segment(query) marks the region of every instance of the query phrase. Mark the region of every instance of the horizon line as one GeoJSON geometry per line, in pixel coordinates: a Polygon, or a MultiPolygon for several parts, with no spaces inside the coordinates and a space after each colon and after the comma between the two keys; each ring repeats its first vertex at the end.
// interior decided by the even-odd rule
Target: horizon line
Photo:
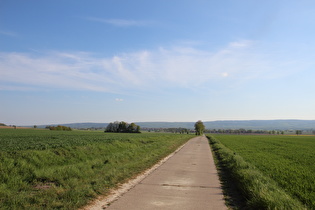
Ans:
{"type": "MultiPolygon", "coordinates": [[[[284,120],[289,121],[315,121],[315,119],[251,119],[249,120],[204,120],[206,121],[200,120],[203,122],[215,122],[232,121],[236,121],[234,122],[241,121],[286,121],[284,120]]],[[[32,126],[37,125],[35,126],[52,125],[57,125],[76,124],[102,124],[111,123],[109,122],[73,122],[69,123],[52,123],[34,124],[12,124],[2,123],[8,126],[10,125],[21,126],[32,126]]],[[[131,121],[134,123],[193,123],[196,121],[131,121]]],[[[113,121],[110,122],[120,121],[120,120],[117,120],[113,121]]]]}

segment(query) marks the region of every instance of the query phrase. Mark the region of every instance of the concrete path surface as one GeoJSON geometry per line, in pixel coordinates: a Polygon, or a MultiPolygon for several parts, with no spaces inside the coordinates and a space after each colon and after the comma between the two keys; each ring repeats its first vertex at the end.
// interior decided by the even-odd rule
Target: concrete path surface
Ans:
{"type": "Polygon", "coordinates": [[[197,210],[212,209],[214,210],[227,209],[224,203],[222,191],[207,138],[203,136],[199,136],[192,139],[178,152],[152,173],[144,179],[136,186],[110,205],[107,209],[112,210],[152,210],[156,209],[171,210],[197,210]]]}

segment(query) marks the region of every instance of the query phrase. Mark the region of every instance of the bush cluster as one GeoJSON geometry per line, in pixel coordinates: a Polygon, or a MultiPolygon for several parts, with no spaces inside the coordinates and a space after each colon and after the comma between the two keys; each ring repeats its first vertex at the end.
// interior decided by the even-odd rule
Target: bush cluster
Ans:
{"type": "Polygon", "coordinates": [[[105,131],[105,132],[122,133],[141,133],[140,130],[140,126],[139,126],[134,123],[129,124],[123,121],[119,122],[117,121],[113,123],[109,123],[105,131]]]}

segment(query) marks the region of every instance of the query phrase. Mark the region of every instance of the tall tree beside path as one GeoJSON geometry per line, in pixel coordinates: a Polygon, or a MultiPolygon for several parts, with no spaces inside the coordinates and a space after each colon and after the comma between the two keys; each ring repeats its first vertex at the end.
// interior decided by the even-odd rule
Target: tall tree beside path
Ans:
{"type": "Polygon", "coordinates": [[[200,120],[196,122],[195,125],[195,129],[196,135],[202,135],[205,129],[205,127],[202,121],[200,120]]]}

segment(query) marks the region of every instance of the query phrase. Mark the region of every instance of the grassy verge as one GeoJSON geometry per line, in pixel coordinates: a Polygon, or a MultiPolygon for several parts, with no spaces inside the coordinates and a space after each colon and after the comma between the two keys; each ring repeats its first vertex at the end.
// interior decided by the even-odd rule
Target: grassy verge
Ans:
{"type": "Polygon", "coordinates": [[[265,176],[258,170],[253,166],[248,163],[240,156],[236,154],[231,150],[226,147],[218,140],[213,137],[208,137],[213,151],[218,160],[220,165],[228,175],[237,188],[241,193],[245,200],[245,205],[241,208],[248,209],[306,209],[303,204],[289,195],[281,188],[271,179],[265,176]]]}
{"type": "Polygon", "coordinates": [[[0,153],[0,209],[76,209],[86,204],[90,200],[101,194],[105,194],[118,183],[122,182],[132,177],[151,166],[164,157],[173,151],[193,136],[187,135],[161,134],[106,134],[102,132],[82,132],[78,131],[66,132],[57,131],[15,130],[2,130],[0,134],[0,142],[1,146],[0,153]]]}
{"type": "Polygon", "coordinates": [[[225,146],[232,150],[243,158],[245,161],[254,166],[265,176],[271,179],[288,194],[298,200],[310,209],[315,209],[315,167],[314,162],[315,150],[315,136],[305,136],[265,135],[212,135],[217,139],[225,146]]]}

